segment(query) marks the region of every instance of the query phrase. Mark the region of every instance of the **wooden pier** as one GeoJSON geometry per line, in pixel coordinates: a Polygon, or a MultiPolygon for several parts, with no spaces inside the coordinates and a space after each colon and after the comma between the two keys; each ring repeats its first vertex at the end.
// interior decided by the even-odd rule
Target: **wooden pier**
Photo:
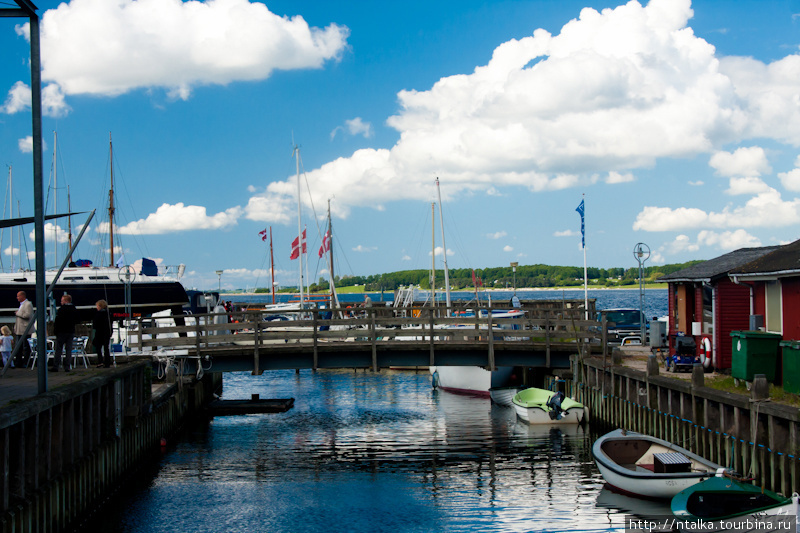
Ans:
{"type": "Polygon", "coordinates": [[[645,371],[618,365],[611,365],[598,358],[585,359],[578,366],[569,391],[589,407],[593,422],[599,421],[612,426],[652,435],[677,444],[712,461],[735,470],[741,475],[753,478],[758,486],[788,495],[800,490],[800,410],[796,407],[771,402],[768,398],[755,394],[755,386],[750,396],[721,391],[705,386],[705,375],[701,365],[696,365],[690,379],[682,379],[667,375],[659,375],[659,366],[655,357],[651,357],[645,371]]]}
{"type": "Polygon", "coordinates": [[[216,323],[222,317],[212,314],[192,315],[187,324],[176,325],[170,320],[140,320],[129,335],[130,345],[135,352],[180,360],[186,372],[203,371],[217,372],[249,370],[256,375],[270,369],[369,368],[375,371],[393,366],[475,365],[490,368],[501,366],[521,366],[551,368],[569,368],[570,355],[602,354],[606,347],[603,323],[584,319],[583,309],[548,308],[536,316],[503,317],[499,309],[484,308],[481,316],[452,313],[449,317],[443,308],[412,309],[400,315],[393,308],[365,307],[281,313],[280,318],[262,309],[234,314],[233,322],[216,323]]]}

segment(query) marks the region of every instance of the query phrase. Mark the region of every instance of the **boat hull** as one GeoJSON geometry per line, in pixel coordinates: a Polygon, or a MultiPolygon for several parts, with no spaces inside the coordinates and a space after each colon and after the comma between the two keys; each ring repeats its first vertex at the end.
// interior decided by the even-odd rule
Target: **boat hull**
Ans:
{"type": "Polygon", "coordinates": [[[522,420],[530,424],[579,424],[583,422],[585,414],[585,410],[583,406],[577,407],[572,407],[564,411],[560,419],[551,419],[549,412],[540,407],[522,407],[515,404],[514,406],[517,416],[522,420]]]}
{"type": "Polygon", "coordinates": [[[494,371],[490,371],[478,366],[435,366],[429,369],[434,378],[434,386],[446,391],[459,394],[474,395],[490,398],[491,387],[505,385],[511,377],[514,368],[508,367],[501,367],[494,371]]]}
{"type": "MultiPolygon", "coordinates": [[[[769,530],[767,522],[780,517],[798,516],[798,497],[795,493],[790,499],[751,484],[720,476],[709,479],[685,489],[672,498],[671,510],[675,516],[688,522],[701,522],[705,525],[702,529],[710,530],[710,525],[723,524],[736,524],[736,531],[769,530]],[[747,524],[758,524],[758,528],[748,528],[747,524]]],[[[700,530],[699,525],[692,529],[700,530]]]]}
{"type": "MultiPolygon", "coordinates": [[[[113,269],[108,273],[104,271],[101,276],[97,276],[92,269],[66,269],[55,286],[52,293],[57,302],[63,293],[70,294],[77,311],[79,322],[91,321],[96,311],[95,303],[99,300],[106,300],[112,318],[117,319],[126,318],[126,285],[119,279],[117,270],[113,269]],[[92,275],[106,279],[91,281],[87,280],[92,275]]],[[[135,316],[146,316],[156,312],[170,310],[175,315],[183,315],[183,305],[188,304],[189,298],[183,286],[179,281],[169,278],[156,277],[149,279],[145,276],[139,276],[139,280],[130,283],[131,313],[135,316]]],[[[26,272],[0,276],[0,321],[5,322],[13,321],[17,307],[16,295],[19,291],[24,291],[29,301],[36,302],[35,273],[26,272]]]]}
{"type": "Polygon", "coordinates": [[[492,387],[489,389],[490,397],[495,404],[506,407],[512,407],[513,405],[512,401],[514,396],[523,388],[520,386],[503,386],[499,387],[492,387]]]}
{"type": "Polygon", "coordinates": [[[615,430],[601,437],[593,444],[592,453],[599,471],[610,488],[628,495],[653,499],[668,499],[691,486],[725,471],[726,469],[685,449],[661,439],[633,432],[626,432],[615,430]],[[685,471],[663,472],[654,471],[655,454],[676,454],[686,460],[688,465],[685,471]]]}
{"type": "Polygon", "coordinates": [[[529,388],[521,391],[513,397],[512,403],[518,417],[529,424],[579,424],[584,421],[585,409],[582,404],[570,398],[564,398],[561,405],[562,411],[560,418],[551,418],[552,409],[547,406],[548,401],[557,393],[545,389],[529,388]]]}

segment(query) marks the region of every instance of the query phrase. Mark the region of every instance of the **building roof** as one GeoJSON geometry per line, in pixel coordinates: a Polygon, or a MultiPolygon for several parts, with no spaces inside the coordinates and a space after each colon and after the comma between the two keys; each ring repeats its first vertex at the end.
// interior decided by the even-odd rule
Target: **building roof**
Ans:
{"type": "Polygon", "coordinates": [[[777,275],[782,274],[787,275],[797,275],[800,271],[800,240],[788,244],[780,247],[743,265],[738,266],[730,271],[730,274],[749,275],[777,275]]]}
{"type": "Polygon", "coordinates": [[[769,246],[756,248],[742,248],[716,258],[705,261],[659,278],[658,281],[667,282],[675,282],[684,281],[688,282],[705,281],[711,281],[726,276],[732,270],[752,262],[781,248],[780,246],[769,246]]]}

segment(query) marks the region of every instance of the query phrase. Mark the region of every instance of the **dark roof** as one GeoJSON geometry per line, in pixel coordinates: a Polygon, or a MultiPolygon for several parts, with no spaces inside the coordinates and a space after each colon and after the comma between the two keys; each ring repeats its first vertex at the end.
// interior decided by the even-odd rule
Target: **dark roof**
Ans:
{"type": "Polygon", "coordinates": [[[730,274],[776,274],[780,273],[795,274],[800,272],[800,240],[781,246],[767,254],[757,258],[748,263],[731,270],[730,274]]]}
{"type": "Polygon", "coordinates": [[[769,247],[751,248],[742,248],[716,258],[705,261],[659,278],[658,281],[690,281],[713,280],[720,277],[726,276],[732,270],[736,268],[747,264],[780,248],[779,246],[767,246],[769,247]]]}

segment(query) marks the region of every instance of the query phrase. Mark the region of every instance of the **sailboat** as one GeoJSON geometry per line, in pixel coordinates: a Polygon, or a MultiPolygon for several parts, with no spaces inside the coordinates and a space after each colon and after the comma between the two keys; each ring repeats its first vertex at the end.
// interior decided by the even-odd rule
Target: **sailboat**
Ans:
{"type": "MultiPolygon", "coordinates": [[[[432,376],[433,386],[444,390],[457,393],[487,397],[491,396],[490,389],[503,387],[514,384],[517,379],[513,367],[499,367],[495,369],[488,369],[478,366],[431,366],[429,370],[432,376]]],[[[439,206],[439,212],[442,240],[444,274],[447,310],[447,316],[451,315],[451,303],[447,257],[439,181],[437,177],[435,182],[439,206]]],[[[506,312],[492,314],[492,318],[519,318],[525,315],[523,311],[517,309],[506,312]]]]}
{"type": "MultiPolygon", "coordinates": [[[[182,265],[159,268],[153,260],[143,257],[140,272],[136,272],[129,266],[114,264],[113,240],[114,190],[113,165],[113,146],[109,135],[109,153],[111,157],[111,176],[109,194],[109,234],[111,250],[109,266],[94,266],[88,261],[71,262],[63,271],[55,286],[53,293],[58,301],[63,293],[71,294],[81,322],[90,321],[94,315],[96,302],[102,299],[108,302],[109,311],[113,319],[121,319],[131,316],[141,316],[168,310],[174,315],[182,315],[182,306],[188,303],[188,296],[180,281],[186,266],[182,265]]],[[[21,269],[17,271],[0,273],[0,322],[13,322],[18,306],[15,294],[24,290],[29,300],[36,301],[36,271],[21,269]]],[[[51,269],[45,272],[45,282],[48,287],[53,284],[57,270],[51,269]]],[[[64,215],[51,215],[45,218],[51,218],[64,215]]]]}

